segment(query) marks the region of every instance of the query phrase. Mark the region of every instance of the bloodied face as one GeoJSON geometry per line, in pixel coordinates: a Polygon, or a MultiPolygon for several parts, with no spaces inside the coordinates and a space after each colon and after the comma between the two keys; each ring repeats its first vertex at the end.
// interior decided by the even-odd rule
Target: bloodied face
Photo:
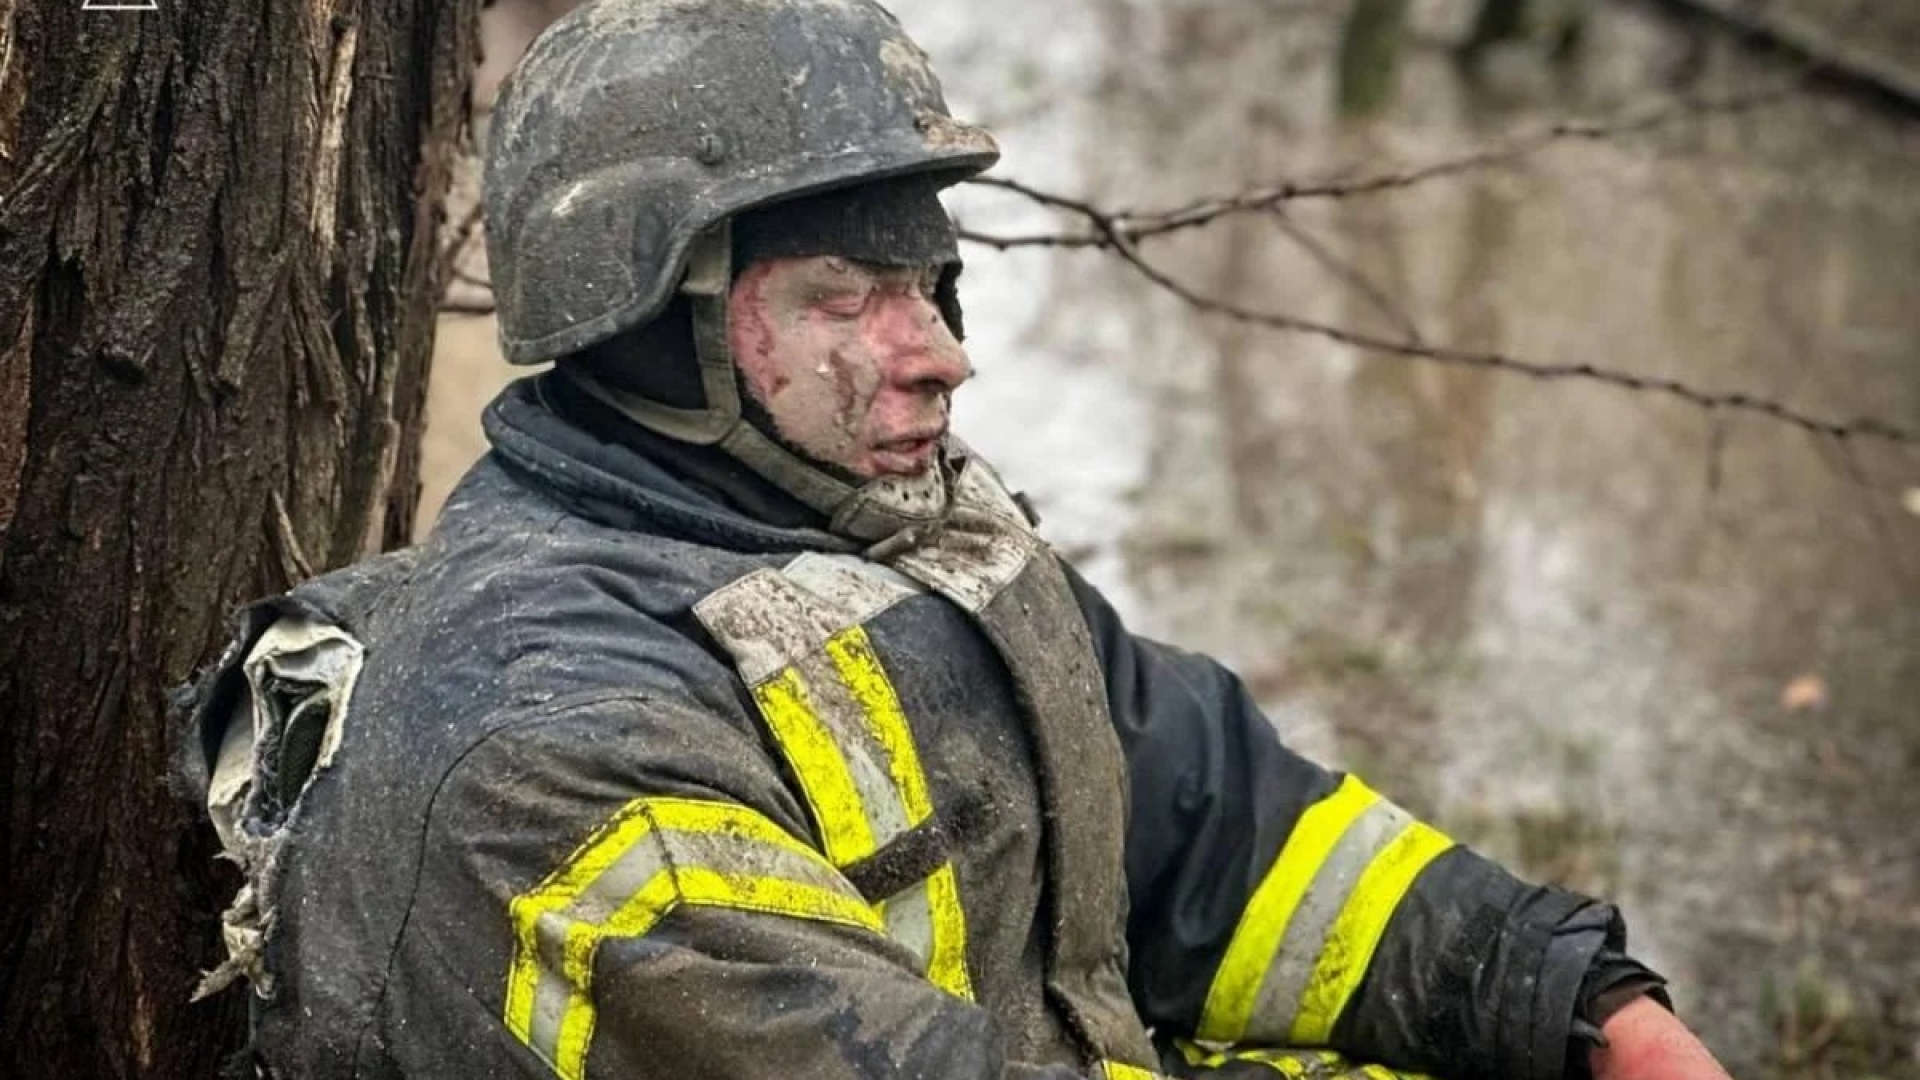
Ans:
{"type": "Polygon", "coordinates": [[[762,405],[785,441],[821,462],[834,465],[864,479],[921,474],[933,465],[948,427],[950,395],[972,372],[967,356],[944,322],[933,298],[941,267],[882,267],[835,257],[770,258],[755,262],[735,280],[729,303],[729,344],[750,393],[762,405]]]}

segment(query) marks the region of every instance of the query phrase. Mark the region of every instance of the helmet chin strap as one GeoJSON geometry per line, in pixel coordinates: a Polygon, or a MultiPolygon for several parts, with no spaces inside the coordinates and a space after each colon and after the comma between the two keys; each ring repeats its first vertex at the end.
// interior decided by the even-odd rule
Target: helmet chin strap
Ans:
{"type": "Polygon", "coordinates": [[[580,388],[641,426],[677,441],[715,446],[769,482],[827,517],[832,532],[870,544],[937,523],[947,514],[950,488],[943,461],[916,476],[888,476],[854,487],[778,443],[744,419],[727,327],[728,299],[732,281],[730,224],[723,222],[701,233],[694,241],[681,291],[691,300],[693,339],[706,402],[705,409],[677,409],[615,387],[574,369],[567,374],[580,388]]]}

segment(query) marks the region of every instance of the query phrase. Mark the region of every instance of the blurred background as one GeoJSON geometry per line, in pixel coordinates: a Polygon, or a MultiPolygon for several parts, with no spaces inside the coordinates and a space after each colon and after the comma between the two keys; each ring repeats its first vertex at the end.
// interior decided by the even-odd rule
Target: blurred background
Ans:
{"type": "MultiPolygon", "coordinates": [[[[1095,246],[970,244],[963,291],[978,377],[957,397],[958,430],[1036,501],[1046,534],[1110,592],[1137,631],[1214,653],[1242,672],[1289,742],[1312,756],[1359,772],[1459,837],[1537,876],[1618,899],[1626,908],[1638,951],[1671,977],[1681,1011],[1741,1077],[1920,1077],[1920,449],[1866,438],[1835,439],[1774,418],[1581,379],[1546,381],[1370,351],[1202,312],[1095,246]]],[[[1174,207],[1291,181],[1335,188],[1141,243],[1144,258],[1200,297],[1386,338],[1682,381],[1707,392],[1739,392],[1841,423],[1862,415],[1920,429],[1920,6],[1904,0],[1474,0],[892,0],[890,5],[933,56],[956,112],[995,129],[1006,153],[995,174],[1113,211],[1174,207]]],[[[455,200],[460,273],[442,320],[429,415],[424,529],[450,485],[484,448],[476,416],[513,373],[496,354],[477,229],[455,200]]],[[[965,230],[994,237],[1081,237],[1088,223],[1004,190],[964,186],[948,200],[965,230]]],[[[532,34],[571,4],[497,0],[486,12],[477,135],[492,91],[532,34]]]]}

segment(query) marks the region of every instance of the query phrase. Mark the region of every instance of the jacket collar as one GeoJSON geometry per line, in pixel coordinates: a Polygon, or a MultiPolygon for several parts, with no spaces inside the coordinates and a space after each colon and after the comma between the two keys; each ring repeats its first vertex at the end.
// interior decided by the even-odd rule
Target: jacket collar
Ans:
{"type": "Polygon", "coordinates": [[[648,456],[630,446],[601,438],[543,398],[541,376],[531,376],[510,384],[486,409],[481,420],[495,459],[521,482],[577,514],[613,528],[664,534],[744,552],[857,551],[860,545],[817,528],[769,523],[733,506],[668,462],[648,456]]]}

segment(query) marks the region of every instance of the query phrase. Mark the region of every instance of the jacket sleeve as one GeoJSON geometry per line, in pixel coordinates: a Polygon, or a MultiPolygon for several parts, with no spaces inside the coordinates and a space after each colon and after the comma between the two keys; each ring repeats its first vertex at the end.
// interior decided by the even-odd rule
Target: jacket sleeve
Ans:
{"type": "Polygon", "coordinates": [[[1111,709],[1128,762],[1132,791],[1127,847],[1131,989],[1146,1020],[1164,1035],[1195,1037],[1212,1043],[1331,1048],[1361,1060],[1450,1076],[1498,1075],[1519,1080],[1547,1080],[1567,1075],[1583,1009],[1582,986],[1599,955],[1624,949],[1624,926],[1612,906],[1556,888],[1531,886],[1372,792],[1357,778],[1323,769],[1286,749],[1236,676],[1205,657],[1133,636],[1094,588],[1072,575],[1104,668],[1111,709]]]}
{"type": "Polygon", "coordinates": [[[750,731],[683,701],[648,701],[621,695],[554,707],[505,726],[468,753],[443,784],[429,817],[426,861],[391,987],[402,993],[443,995],[444,1002],[394,1003],[409,1017],[422,1075],[441,1075],[447,1061],[469,1059],[474,1046],[497,1046],[498,1064],[523,1077],[659,1077],[749,1080],[917,1076],[974,1080],[1070,1080],[1081,1073],[1005,1061],[1002,1036],[987,1011],[935,987],[916,970],[911,955],[882,934],[877,910],[805,840],[804,816],[750,731]]]}

